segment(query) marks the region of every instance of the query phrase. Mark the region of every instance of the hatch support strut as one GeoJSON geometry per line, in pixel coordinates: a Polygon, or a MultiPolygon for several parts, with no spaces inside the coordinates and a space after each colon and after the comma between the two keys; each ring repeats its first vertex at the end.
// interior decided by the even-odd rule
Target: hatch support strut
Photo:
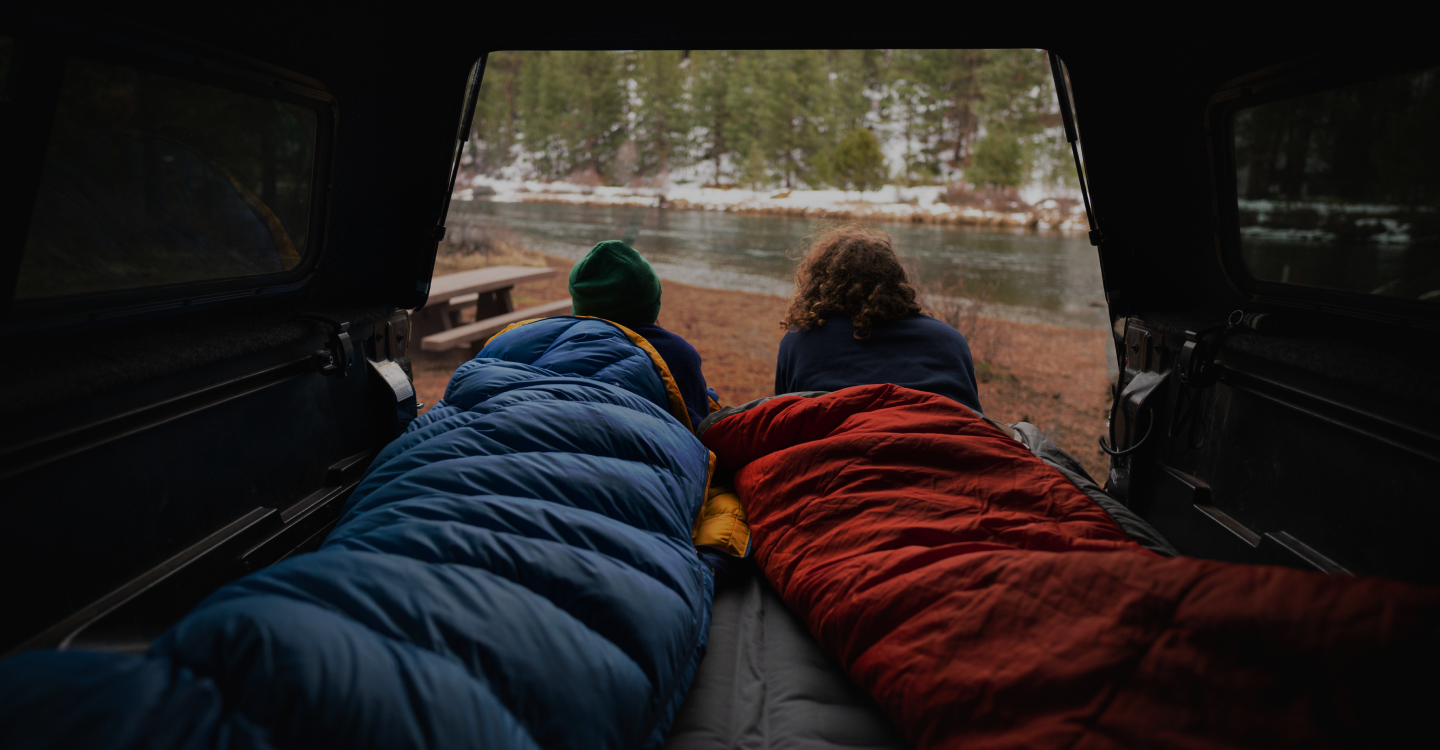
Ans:
{"type": "Polygon", "coordinates": [[[1081,192],[1089,227],[1089,239],[1092,246],[1099,246],[1103,238],[1096,221],[1078,145],[1078,133],[1073,108],[1073,100],[1070,94],[1062,62],[1054,52],[1047,52],[1053,75],[1066,138],[1070,146],[1075,163],[1081,192]]]}

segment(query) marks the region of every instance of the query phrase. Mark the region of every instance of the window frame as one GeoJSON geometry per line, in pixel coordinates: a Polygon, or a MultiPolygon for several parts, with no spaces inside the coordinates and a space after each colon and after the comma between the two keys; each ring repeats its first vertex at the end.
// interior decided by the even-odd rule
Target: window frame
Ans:
{"type": "Polygon", "coordinates": [[[1205,120],[1212,181],[1212,214],[1216,251],[1221,269],[1231,287],[1250,301],[1365,318],[1389,323],[1418,323],[1427,327],[1440,327],[1440,305],[1417,300],[1263,280],[1252,275],[1242,256],[1234,136],[1234,116],[1239,110],[1419,70],[1440,66],[1440,56],[1431,54],[1394,55],[1384,60],[1346,56],[1304,58],[1271,67],[1226,82],[1207,104],[1205,120]]]}
{"type": "MultiPolygon", "coordinates": [[[[27,48],[23,66],[11,62],[16,92],[10,128],[33,154],[29,159],[11,161],[17,168],[8,178],[16,200],[0,239],[8,249],[0,259],[0,336],[24,335],[195,310],[247,299],[271,297],[296,291],[311,281],[325,249],[338,114],[337,102],[318,82],[252,61],[220,56],[209,50],[196,52],[107,33],[70,34],[35,25],[14,23],[3,30],[27,48]],[[142,71],[296,105],[316,113],[308,224],[301,262],[292,269],[270,274],[181,282],[137,288],[22,300],[15,299],[21,262],[36,202],[66,65],[72,57],[130,66],[142,71]]],[[[10,157],[21,146],[0,146],[0,157],[10,157]]]]}

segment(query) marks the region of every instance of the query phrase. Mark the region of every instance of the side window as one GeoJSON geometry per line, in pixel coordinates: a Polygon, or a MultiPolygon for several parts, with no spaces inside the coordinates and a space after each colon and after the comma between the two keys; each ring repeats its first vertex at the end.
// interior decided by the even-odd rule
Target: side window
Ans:
{"type": "Polygon", "coordinates": [[[15,289],[15,302],[284,273],[298,267],[309,250],[318,117],[312,108],[112,62],[71,57],[66,63],[15,289]]]}
{"type": "Polygon", "coordinates": [[[1234,111],[1231,130],[1238,231],[1238,259],[1250,277],[1259,282],[1370,295],[1440,304],[1440,140],[1440,68],[1431,68],[1253,105],[1242,102],[1234,111]]]}

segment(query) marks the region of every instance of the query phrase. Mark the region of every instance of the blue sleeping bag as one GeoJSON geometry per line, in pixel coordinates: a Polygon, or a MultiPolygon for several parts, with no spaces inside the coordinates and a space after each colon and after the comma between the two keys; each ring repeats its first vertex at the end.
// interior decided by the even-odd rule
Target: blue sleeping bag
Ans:
{"type": "Polygon", "coordinates": [[[497,337],[454,374],[442,401],[379,454],[321,550],[292,558],[221,588],[155,642],[147,656],[37,650],[0,662],[0,746],[208,748],[631,748],[659,746],[705,651],[713,580],[691,545],[691,526],[705,496],[710,456],[673,413],[663,366],[618,327],[595,319],[553,318],[520,326],[497,337]]]}

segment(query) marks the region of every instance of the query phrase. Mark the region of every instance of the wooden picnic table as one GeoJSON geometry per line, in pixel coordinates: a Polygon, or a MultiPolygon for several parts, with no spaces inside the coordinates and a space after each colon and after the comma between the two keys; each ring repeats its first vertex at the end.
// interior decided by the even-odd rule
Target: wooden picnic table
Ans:
{"type": "Polygon", "coordinates": [[[412,338],[420,338],[422,351],[438,352],[453,349],[487,338],[512,323],[527,319],[569,313],[572,300],[566,299],[516,311],[510,292],[516,284],[553,277],[557,271],[547,267],[495,266],[434,278],[426,305],[411,312],[412,338]],[[475,311],[474,323],[463,323],[461,312],[472,305],[475,311]]]}

